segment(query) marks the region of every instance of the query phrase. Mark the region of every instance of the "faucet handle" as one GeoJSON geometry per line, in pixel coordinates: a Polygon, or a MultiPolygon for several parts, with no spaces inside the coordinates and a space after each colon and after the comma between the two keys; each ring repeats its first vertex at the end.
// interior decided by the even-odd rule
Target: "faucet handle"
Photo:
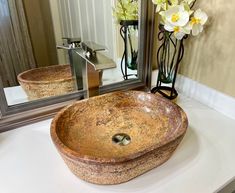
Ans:
{"type": "Polygon", "coordinates": [[[62,37],[63,40],[67,40],[67,44],[71,44],[74,43],[79,44],[81,42],[81,38],[80,37],[76,38],[66,37],[62,37]]]}
{"type": "Polygon", "coordinates": [[[84,41],[86,42],[82,42],[81,45],[82,49],[87,53],[85,54],[87,57],[94,56],[95,56],[97,51],[104,51],[107,49],[103,46],[95,43],[96,42],[88,41],[84,41]]]}

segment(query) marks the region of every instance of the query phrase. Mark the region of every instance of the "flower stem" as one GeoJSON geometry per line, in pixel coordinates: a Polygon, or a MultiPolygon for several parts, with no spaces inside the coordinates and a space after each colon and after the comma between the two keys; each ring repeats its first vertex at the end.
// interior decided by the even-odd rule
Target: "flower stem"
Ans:
{"type": "Polygon", "coordinates": [[[191,8],[193,8],[197,0],[195,0],[190,7],[191,8]]]}

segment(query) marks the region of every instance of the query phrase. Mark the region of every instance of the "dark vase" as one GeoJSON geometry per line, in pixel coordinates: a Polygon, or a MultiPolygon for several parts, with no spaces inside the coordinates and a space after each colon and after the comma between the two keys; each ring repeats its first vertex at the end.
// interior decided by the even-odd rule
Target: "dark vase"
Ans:
{"type": "Polygon", "coordinates": [[[124,79],[127,80],[129,76],[133,76],[133,74],[128,74],[127,69],[128,68],[132,70],[137,70],[138,66],[138,43],[136,47],[135,43],[132,41],[138,41],[138,37],[134,37],[135,33],[132,33],[138,31],[138,20],[121,20],[120,23],[121,27],[120,30],[120,34],[124,42],[124,50],[121,62],[121,69],[123,76],[124,79]]]}
{"type": "Polygon", "coordinates": [[[175,88],[175,83],[178,71],[178,68],[184,54],[184,48],[183,41],[187,38],[186,34],[181,40],[177,40],[174,36],[173,32],[169,32],[165,30],[163,25],[159,25],[159,30],[158,39],[160,42],[160,46],[158,49],[157,53],[158,75],[156,87],[152,88],[151,92],[154,93],[159,93],[163,96],[171,100],[175,99],[178,95],[178,93],[175,88]]]}

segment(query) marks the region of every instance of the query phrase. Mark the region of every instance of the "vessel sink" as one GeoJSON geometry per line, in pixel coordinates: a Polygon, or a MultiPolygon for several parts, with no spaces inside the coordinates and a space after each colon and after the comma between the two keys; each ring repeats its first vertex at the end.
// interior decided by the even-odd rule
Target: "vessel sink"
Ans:
{"type": "Polygon", "coordinates": [[[67,165],[74,174],[80,178],[86,181],[97,184],[119,184],[130,180],[164,163],[170,158],[185,134],[188,125],[188,121],[185,113],[180,107],[168,100],[160,96],[139,91],[126,91],[124,92],[115,92],[91,98],[77,102],[65,108],[58,113],[53,120],[51,126],[51,134],[52,140],[67,165]]]}
{"type": "Polygon", "coordinates": [[[55,65],[47,67],[42,67],[33,69],[23,72],[17,76],[18,81],[26,93],[29,99],[29,100],[33,100],[48,97],[62,95],[71,92],[75,91],[75,84],[74,79],[71,72],[70,65],[65,64],[67,65],[55,65]]]}

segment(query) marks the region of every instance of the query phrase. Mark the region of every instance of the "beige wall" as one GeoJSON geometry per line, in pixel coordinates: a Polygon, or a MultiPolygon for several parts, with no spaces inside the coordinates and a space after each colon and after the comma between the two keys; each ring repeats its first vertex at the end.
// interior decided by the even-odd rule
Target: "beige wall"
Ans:
{"type": "MultiPolygon", "coordinates": [[[[180,73],[188,77],[201,83],[217,90],[233,97],[235,97],[235,39],[233,34],[235,33],[235,1],[213,0],[198,0],[196,4],[195,8],[199,7],[207,13],[209,17],[209,20],[205,29],[202,34],[196,37],[190,36],[185,42],[185,54],[182,62],[180,68],[180,73]]],[[[158,25],[156,16],[155,23],[155,30],[154,34],[155,40],[154,39],[153,62],[152,60],[153,70],[156,66],[157,38],[157,29],[158,25]]]]}
{"type": "Polygon", "coordinates": [[[48,66],[51,65],[58,64],[56,45],[55,40],[51,14],[50,7],[48,0],[23,0],[24,7],[27,21],[30,35],[33,49],[36,62],[38,67],[48,66]]]}
{"type": "MultiPolygon", "coordinates": [[[[62,31],[60,17],[59,13],[58,0],[50,0],[50,6],[52,17],[53,26],[54,30],[56,45],[63,45],[63,43],[62,36],[63,38],[62,31]]],[[[57,49],[58,61],[59,64],[66,64],[68,63],[66,59],[66,51],[59,49],[57,49]]]]}
{"type": "Polygon", "coordinates": [[[215,89],[231,96],[235,97],[235,39],[234,35],[235,31],[235,1],[215,0],[198,0],[197,5],[206,12],[210,18],[207,26],[205,30],[200,36],[196,37],[191,37],[185,41],[186,49],[185,55],[181,67],[180,72],[184,75],[193,79],[199,82],[215,89]]]}

